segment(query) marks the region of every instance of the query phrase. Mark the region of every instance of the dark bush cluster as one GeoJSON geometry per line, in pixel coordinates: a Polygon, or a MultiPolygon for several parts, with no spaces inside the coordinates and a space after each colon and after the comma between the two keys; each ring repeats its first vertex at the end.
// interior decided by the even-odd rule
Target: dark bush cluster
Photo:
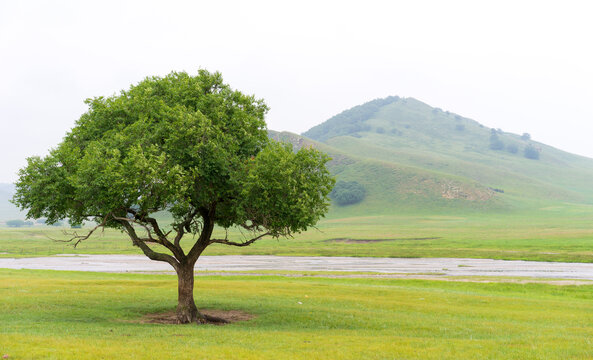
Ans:
{"type": "Polygon", "coordinates": [[[363,200],[366,194],[364,187],[359,183],[355,181],[338,181],[330,194],[330,198],[338,205],[343,206],[348,205],[355,204],[363,200]]]}
{"type": "Polygon", "coordinates": [[[530,144],[526,146],[524,150],[524,157],[528,159],[537,160],[539,160],[540,154],[539,150],[532,145],[530,144]]]}
{"type": "Polygon", "coordinates": [[[499,137],[497,132],[496,132],[493,128],[491,132],[489,148],[492,150],[502,150],[505,148],[505,144],[503,142],[499,137]]]}

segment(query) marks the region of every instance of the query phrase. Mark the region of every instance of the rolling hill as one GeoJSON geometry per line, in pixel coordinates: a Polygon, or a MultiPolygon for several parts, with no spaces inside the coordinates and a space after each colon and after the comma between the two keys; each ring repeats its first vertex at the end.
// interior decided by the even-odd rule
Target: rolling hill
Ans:
{"type": "Polygon", "coordinates": [[[589,185],[593,174],[593,160],[565,152],[532,140],[528,134],[519,135],[488,128],[471,119],[430,106],[413,98],[388,97],[371,101],[345,111],[299,135],[287,133],[273,133],[272,137],[293,143],[299,146],[310,144],[330,154],[333,158],[330,167],[338,180],[358,182],[364,186],[367,196],[361,203],[342,207],[334,206],[332,210],[333,215],[424,212],[502,211],[537,208],[563,203],[593,204],[593,188],[589,185]]]}
{"type": "MultiPolygon", "coordinates": [[[[329,154],[333,158],[328,167],[339,181],[356,182],[364,188],[365,197],[360,203],[343,206],[333,205],[329,217],[334,218],[383,214],[447,214],[477,212],[506,212],[514,210],[538,209],[567,203],[593,205],[593,189],[590,185],[593,174],[593,160],[562,151],[533,140],[527,134],[519,135],[485,127],[476,121],[426,104],[413,98],[392,97],[371,101],[347,110],[310,129],[301,135],[285,132],[268,131],[272,139],[293,143],[294,147],[313,146],[329,154]]],[[[25,216],[8,201],[14,193],[14,184],[0,184],[0,222],[25,216]]]]}

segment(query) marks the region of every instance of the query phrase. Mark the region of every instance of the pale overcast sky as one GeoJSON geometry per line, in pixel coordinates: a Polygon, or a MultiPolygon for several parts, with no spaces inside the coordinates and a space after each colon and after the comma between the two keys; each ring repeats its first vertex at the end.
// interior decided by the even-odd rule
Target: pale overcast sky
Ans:
{"type": "Polygon", "coordinates": [[[1,154],[0,182],[12,182],[28,156],[46,154],[48,149],[56,145],[86,109],[83,99],[95,96],[109,96],[148,76],[184,70],[193,73],[199,68],[222,72],[224,78],[232,87],[264,99],[271,108],[267,121],[270,129],[300,133],[346,109],[372,99],[392,95],[416,98],[427,103],[474,119],[488,126],[516,133],[530,132],[533,139],[572,152],[593,158],[593,19],[593,3],[586,1],[328,1],[23,1],[0,0],[0,148],[1,154]]]}

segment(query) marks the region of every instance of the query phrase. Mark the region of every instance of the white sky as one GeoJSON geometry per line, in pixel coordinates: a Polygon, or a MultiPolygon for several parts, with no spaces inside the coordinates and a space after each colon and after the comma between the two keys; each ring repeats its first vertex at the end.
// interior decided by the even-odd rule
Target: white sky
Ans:
{"type": "Polygon", "coordinates": [[[372,99],[392,95],[416,98],[427,103],[474,119],[486,125],[517,133],[529,132],[534,139],[571,152],[593,157],[593,19],[593,1],[356,1],[91,1],[22,1],[0,0],[0,182],[12,182],[28,156],[46,154],[48,149],[56,145],[85,110],[83,99],[100,95],[109,96],[148,76],[183,70],[194,73],[200,68],[221,72],[231,87],[264,99],[271,108],[267,120],[269,129],[300,133],[346,109],[372,99]]]}

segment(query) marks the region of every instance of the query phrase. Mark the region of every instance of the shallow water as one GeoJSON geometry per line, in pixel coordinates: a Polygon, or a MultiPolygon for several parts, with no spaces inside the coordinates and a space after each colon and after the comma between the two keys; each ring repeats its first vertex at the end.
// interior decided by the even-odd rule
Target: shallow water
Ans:
{"type": "MultiPolygon", "coordinates": [[[[414,274],[428,274],[455,276],[514,276],[540,278],[593,280],[593,263],[571,263],[497,260],[485,259],[433,258],[373,258],[351,257],[291,257],[260,255],[230,255],[228,256],[202,256],[198,261],[196,270],[217,271],[247,271],[270,270],[307,271],[345,271],[414,274]]],[[[31,258],[0,258],[0,268],[62,270],[108,272],[163,272],[174,271],[169,264],[150,260],[142,255],[85,255],[81,254],[31,258]]]]}

